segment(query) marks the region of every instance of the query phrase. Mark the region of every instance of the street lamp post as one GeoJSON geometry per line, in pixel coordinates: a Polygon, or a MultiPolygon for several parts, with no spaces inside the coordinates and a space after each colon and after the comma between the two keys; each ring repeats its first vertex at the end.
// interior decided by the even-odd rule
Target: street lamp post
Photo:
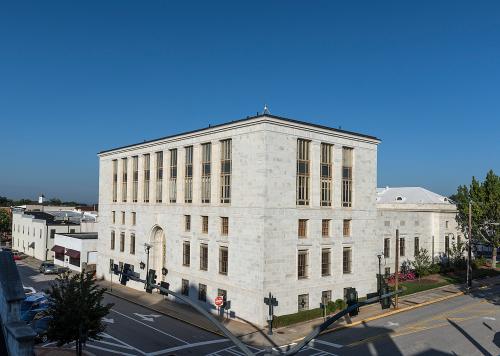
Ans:
{"type": "Polygon", "coordinates": [[[149,271],[149,259],[150,249],[152,246],[152,245],[148,243],[144,243],[145,251],[147,255],[146,266],[146,277],[149,271]]]}
{"type": "Polygon", "coordinates": [[[381,259],[383,255],[383,253],[379,253],[378,255],[377,253],[378,261],[378,272],[379,270],[378,279],[378,290],[379,296],[381,293],[382,284],[381,269],[381,259]]]}

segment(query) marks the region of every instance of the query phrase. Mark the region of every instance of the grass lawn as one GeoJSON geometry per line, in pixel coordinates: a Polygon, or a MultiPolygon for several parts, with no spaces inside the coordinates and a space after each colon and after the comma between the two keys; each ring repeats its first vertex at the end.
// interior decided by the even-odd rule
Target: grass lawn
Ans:
{"type": "MultiPolygon", "coordinates": [[[[400,285],[404,290],[402,296],[411,294],[427,290],[444,286],[449,284],[464,283],[466,276],[464,272],[459,272],[461,273],[438,274],[425,277],[420,280],[401,282],[400,285]]],[[[495,276],[500,275],[500,271],[493,270],[489,268],[480,268],[473,271],[473,278],[475,279],[482,278],[490,276],[495,276]]]]}

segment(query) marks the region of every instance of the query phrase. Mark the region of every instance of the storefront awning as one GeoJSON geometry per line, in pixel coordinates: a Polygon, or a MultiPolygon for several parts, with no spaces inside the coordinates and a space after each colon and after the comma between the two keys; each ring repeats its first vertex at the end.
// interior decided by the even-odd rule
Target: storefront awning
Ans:
{"type": "Polygon", "coordinates": [[[52,251],[54,251],[56,253],[64,253],[65,249],[64,247],[58,245],[54,245],[51,250],[52,251]]]}
{"type": "Polygon", "coordinates": [[[75,250],[70,249],[66,249],[66,253],[65,254],[70,257],[72,258],[79,259],[80,257],[80,252],[75,250]]]}

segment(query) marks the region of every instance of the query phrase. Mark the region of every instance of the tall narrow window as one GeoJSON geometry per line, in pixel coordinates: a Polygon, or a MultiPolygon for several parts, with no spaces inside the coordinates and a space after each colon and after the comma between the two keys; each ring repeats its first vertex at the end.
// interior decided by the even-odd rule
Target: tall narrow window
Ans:
{"type": "Polygon", "coordinates": [[[203,234],[207,234],[208,232],[208,216],[202,216],[202,232],[203,234]]]}
{"type": "Polygon", "coordinates": [[[183,266],[185,266],[189,267],[190,265],[190,242],[187,242],[187,241],[183,243],[183,266]]]}
{"type": "Polygon", "coordinates": [[[199,286],[198,295],[198,299],[201,301],[206,301],[207,291],[207,286],[205,284],[201,284],[200,282],[199,286]]]}
{"type": "Polygon", "coordinates": [[[163,152],[159,151],[161,152],[156,152],[156,200],[157,204],[162,202],[163,186],[163,152]]]}
{"type": "Polygon", "coordinates": [[[298,279],[303,279],[307,278],[308,260],[308,251],[306,250],[299,250],[298,252],[297,267],[298,275],[298,279]]]}
{"type": "Polygon", "coordinates": [[[150,154],[146,154],[143,156],[144,170],[144,176],[143,189],[144,187],[143,194],[143,201],[145,202],[149,202],[150,182],[150,154]]]}
{"type": "Polygon", "coordinates": [[[117,202],[117,179],[118,171],[117,173],[118,167],[118,161],[113,159],[112,164],[112,200],[113,202],[117,202]]]}
{"type": "Polygon", "coordinates": [[[345,237],[349,237],[351,234],[351,220],[349,219],[344,219],[343,222],[343,236],[345,237]]]}
{"type": "Polygon", "coordinates": [[[342,154],[342,160],[343,164],[342,171],[342,207],[352,207],[352,187],[353,181],[352,183],[353,148],[343,147],[342,154]]]}
{"type": "Polygon", "coordinates": [[[231,139],[221,141],[221,178],[220,182],[221,186],[221,203],[231,203],[231,183],[232,161],[232,143],[231,139]]]}
{"type": "Polygon", "coordinates": [[[208,245],[206,244],[201,244],[200,247],[200,270],[208,271],[208,245]]]}
{"type": "Polygon", "coordinates": [[[309,205],[309,191],[310,169],[309,153],[310,141],[299,139],[297,141],[297,165],[296,198],[296,205],[309,205]]]}
{"type": "Polygon", "coordinates": [[[389,258],[390,256],[390,238],[385,238],[384,241],[384,258],[389,258]]]}
{"type": "Polygon", "coordinates": [[[228,217],[221,217],[221,235],[223,236],[227,236],[228,234],[229,226],[229,222],[228,217]]]}
{"type": "Polygon", "coordinates": [[[227,275],[228,273],[228,248],[226,247],[220,247],[219,250],[219,273],[223,275],[227,275]]]}
{"type": "Polygon", "coordinates": [[[189,215],[184,215],[185,219],[184,223],[185,231],[187,232],[191,231],[191,216],[189,215]]]}
{"type": "Polygon", "coordinates": [[[343,249],[343,272],[344,274],[348,274],[352,272],[352,252],[351,248],[347,248],[345,246],[343,249]]]}
{"type": "Polygon", "coordinates": [[[134,156],[133,158],[132,156],[132,163],[133,175],[132,180],[133,178],[132,185],[132,201],[137,203],[138,199],[138,181],[139,177],[138,160],[138,156],[134,156]]]}
{"type": "Polygon", "coordinates": [[[110,249],[113,250],[115,249],[115,231],[111,231],[110,242],[110,249]]]}
{"type": "Polygon", "coordinates": [[[301,238],[306,238],[307,236],[307,219],[299,219],[298,222],[298,237],[301,238]]]}
{"type": "Polygon", "coordinates": [[[322,237],[330,237],[330,220],[328,219],[323,219],[322,222],[322,237]]]}
{"type": "Polygon", "coordinates": [[[169,191],[169,197],[170,203],[174,203],[176,202],[177,190],[177,149],[171,149],[170,152],[170,167],[169,186],[170,190],[169,191]]]}
{"type": "Polygon", "coordinates": [[[300,294],[302,295],[298,295],[298,311],[304,311],[309,309],[309,295],[307,294],[300,294]]]}
{"type": "Polygon", "coordinates": [[[122,193],[122,202],[127,202],[127,181],[128,177],[127,174],[127,162],[128,162],[127,158],[122,158],[122,193]]]}
{"type": "Polygon", "coordinates": [[[111,212],[112,220],[112,224],[115,224],[116,222],[116,212],[114,211],[111,212]]]}
{"type": "Polygon", "coordinates": [[[132,222],[132,225],[135,226],[136,224],[136,212],[132,212],[131,214],[132,220],[131,218],[132,222]]]}
{"type": "Polygon", "coordinates": [[[187,146],[189,147],[185,147],[185,176],[184,197],[185,203],[192,203],[192,192],[193,194],[192,187],[193,183],[192,179],[193,169],[193,146],[187,146]]]}
{"type": "Polygon", "coordinates": [[[182,278],[181,285],[181,291],[182,295],[189,296],[189,280],[183,279],[182,278]]]}
{"type": "Polygon", "coordinates": [[[120,234],[120,252],[124,252],[125,240],[125,234],[126,233],[122,232],[120,234]]]}
{"type": "Polygon", "coordinates": [[[449,237],[447,234],[445,237],[445,254],[448,255],[449,255],[450,251],[449,237]]]}
{"type": "Polygon", "coordinates": [[[135,253],[135,235],[133,232],[130,236],[130,254],[134,255],[135,253]]]}
{"type": "Polygon", "coordinates": [[[400,238],[400,242],[399,246],[400,250],[400,256],[405,256],[405,238],[400,238]]]}
{"type": "Polygon", "coordinates": [[[332,149],[333,145],[324,143],[321,143],[321,164],[320,168],[321,190],[321,206],[332,206],[332,149]]]}
{"type": "Polygon", "coordinates": [[[329,276],[331,273],[331,253],[330,249],[326,248],[322,249],[321,269],[321,275],[324,276],[329,276]]]}
{"type": "Polygon", "coordinates": [[[420,249],[419,244],[419,237],[415,237],[414,240],[414,256],[418,255],[420,249]]]}
{"type": "Polygon", "coordinates": [[[211,187],[211,143],[207,143],[202,145],[202,165],[201,169],[202,173],[201,180],[201,199],[202,203],[210,203],[211,187]]]}

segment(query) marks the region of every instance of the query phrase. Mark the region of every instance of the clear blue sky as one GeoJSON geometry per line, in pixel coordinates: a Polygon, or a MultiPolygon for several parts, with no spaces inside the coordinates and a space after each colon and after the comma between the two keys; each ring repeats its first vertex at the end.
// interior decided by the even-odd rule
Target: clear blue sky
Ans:
{"type": "Polygon", "coordinates": [[[382,140],[378,157],[378,186],[422,186],[446,195],[453,193],[458,185],[470,182],[472,175],[483,178],[488,168],[500,173],[500,1],[368,1],[364,2],[316,1],[202,1],[198,2],[146,1],[35,1],[0,4],[0,196],[37,198],[39,191],[50,197],[88,202],[98,201],[98,160],[96,154],[101,150],[198,128],[255,114],[266,102],[274,114],[379,136],[382,140]]]}

